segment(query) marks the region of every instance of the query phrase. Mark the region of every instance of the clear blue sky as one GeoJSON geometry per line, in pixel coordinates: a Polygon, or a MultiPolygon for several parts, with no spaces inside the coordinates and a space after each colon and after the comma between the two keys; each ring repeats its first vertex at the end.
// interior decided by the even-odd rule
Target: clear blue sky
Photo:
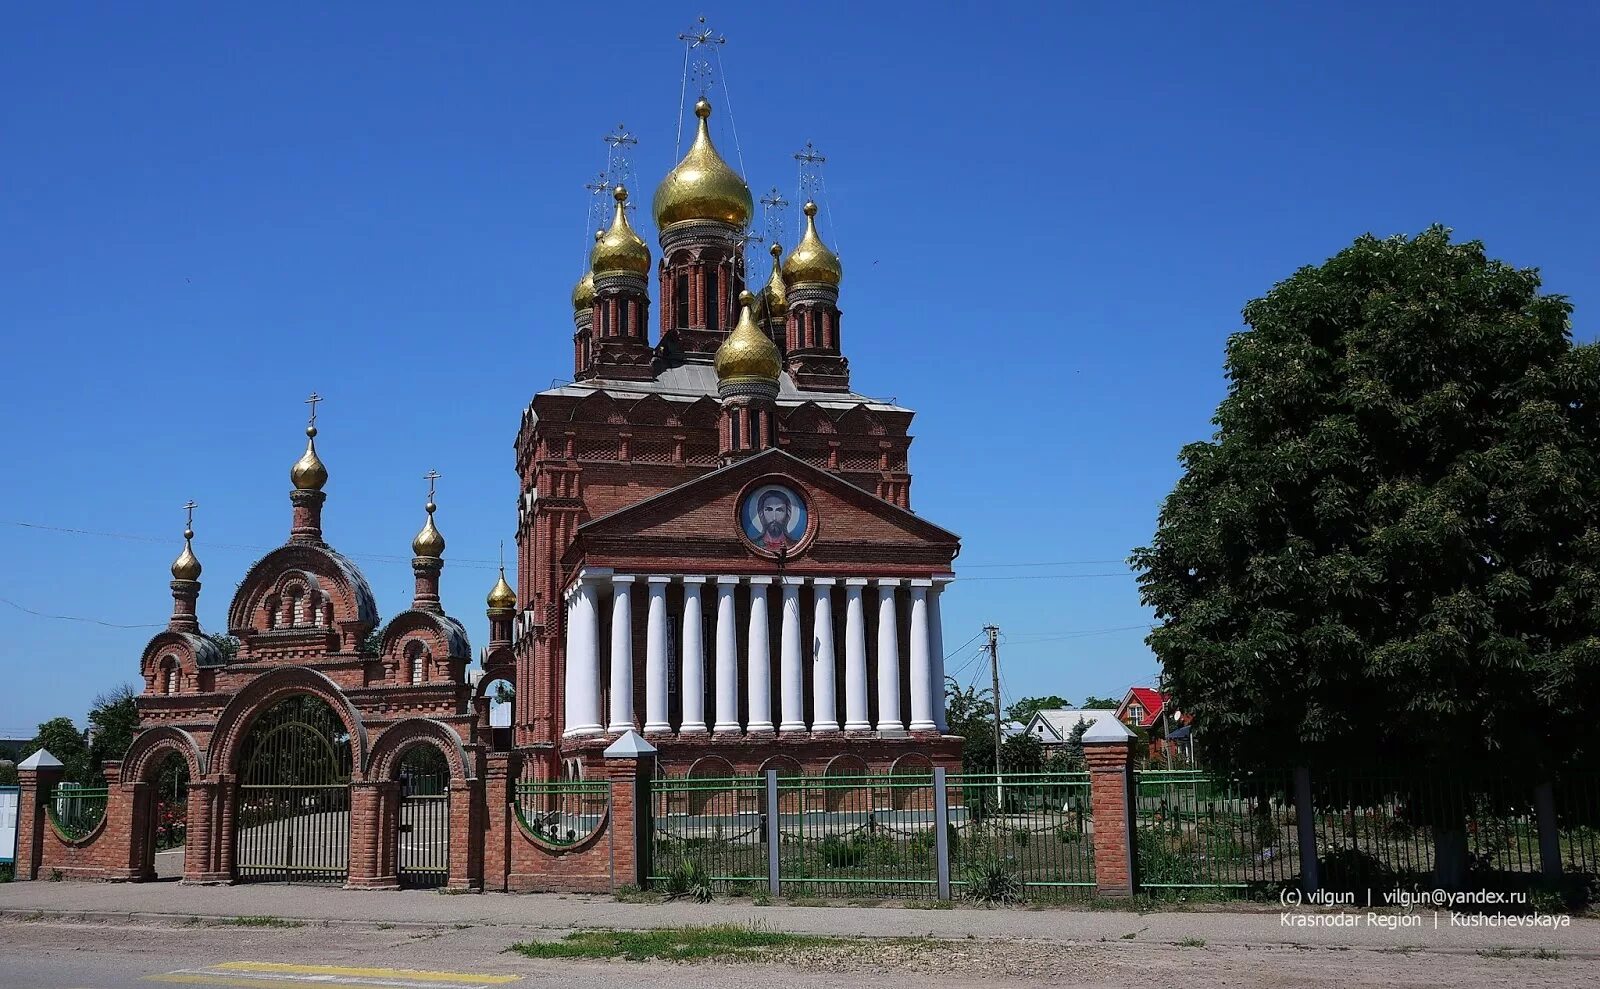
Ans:
{"type": "MultiPolygon", "coordinates": [[[[6,491],[0,597],[35,610],[120,624],[164,624],[185,499],[196,498],[204,626],[222,630],[229,596],[249,562],[288,535],[287,469],[301,451],[305,394],[323,392],[321,451],[331,471],[325,535],[364,566],[386,618],[410,602],[409,542],[422,520],[423,472],[441,470],[439,524],[449,543],[443,598],[481,646],[496,547],[514,528],[513,433],[529,396],[571,372],[569,292],[585,248],[583,183],[603,165],[601,135],[623,120],[641,138],[635,165],[644,196],[671,164],[683,53],[674,38],[701,10],[667,5],[391,5],[37,5],[7,10],[0,73],[0,324],[5,330],[6,491]],[[141,537],[115,538],[24,528],[17,521],[141,537]]],[[[1156,675],[1133,577],[1116,561],[1147,541],[1182,444],[1204,436],[1223,389],[1222,348],[1244,302],[1366,232],[1410,234],[1439,221],[1514,264],[1542,266],[1547,289],[1573,297],[1577,336],[1592,338],[1600,262],[1600,109],[1594,8],[1578,4],[1040,5],[1035,9],[814,3],[707,7],[711,24],[726,33],[727,90],[752,188],[795,191],[793,152],[808,138],[829,156],[830,239],[845,259],[843,338],[857,389],[915,407],[914,507],[964,536],[960,583],[947,595],[945,639],[960,670],[984,621],[1003,626],[1006,693],[1114,694],[1156,675]]],[[[139,650],[152,631],[39,618],[0,603],[1,729],[84,712],[96,691],[136,678],[139,650]]],[[[719,143],[733,157],[727,114],[718,110],[719,143]]]]}

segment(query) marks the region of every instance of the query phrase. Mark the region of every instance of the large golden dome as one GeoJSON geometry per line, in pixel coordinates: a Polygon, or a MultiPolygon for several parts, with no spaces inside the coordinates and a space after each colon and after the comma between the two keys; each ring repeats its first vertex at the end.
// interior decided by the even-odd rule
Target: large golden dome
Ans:
{"type": "Polygon", "coordinates": [[[502,567],[498,580],[487,596],[487,605],[489,609],[499,611],[516,609],[516,596],[514,591],[507,582],[502,567]]]}
{"type": "Polygon", "coordinates": [[[817,210],[816,202],[808,201],[804,206],[807,223],[806,231],[800,242],[783,264],[783,274],[788,284],[817,283],[838,286],[842,278],[842,266],[837,255],[823,243],[816,230],[815,217],[817,210]]]}
{"type": "Polygon", "coordinates": [[[616,203],[615,212],[611,226],[596,242],[591,254],[591,275],[622,271],[645,275],[650,272],[651,259],[648,247],[632,228],[627,219],[625,206],[629,191],[623,186],[617,185],[613,193],[616,203]]]}
{"type": "Polygon", "coordinates": [[[775,344],[753,321],[751,309],[755,297],[747,291],[740,294],[741,313],[737,325],[716,351],[714,366],[719,383],[732,383],[748,381],[765,381],[777,383],[781,369],[781,356],[775,344]]]}
{"type": "Polygon", "coordinates": [[[689,151],[658,185],[652,204],[657,230],[663,230],[672,224],[689,220],[718,220],[743,229],[753,214],[753,197],[744,180],[727,165],[713,145],[707,123],[712,110],[711,104],[702,97],[695,105],[694,111],[698,119],[697,134],[689,151]]]}
{"type": "Polygon", "coordinates": [[[420,557],[442,558],[446,542],[434,523],[433,514],[436,509],[435,503],[430,500],[425,507],[427,514],[426,524],[413,540],[412,546],[415,556],[420,557]]]}
{"type": "Polygon", "coordinates": [[[318,455],[313,441],[318,431],[314,425],[307,425],[308,444],[305,453],[291,468],[291,481],[296,489],[303,490],[320,491],[328,480],[328,471],[318,455]]]}

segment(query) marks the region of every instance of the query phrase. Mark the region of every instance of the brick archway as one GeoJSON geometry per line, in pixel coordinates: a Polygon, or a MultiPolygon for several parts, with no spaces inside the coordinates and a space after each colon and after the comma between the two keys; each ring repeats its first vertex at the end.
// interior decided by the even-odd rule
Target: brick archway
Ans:
{"type": "Polygon", "coordinates": [[[215,823],[215,803],[209,798],[214,789],[196,788],[192,785],[205,777],[206,760],[197,742],[189,732],[173,726],[160,726],[145,731],[136,736],[122,762],[119,787],[126,795],[125,803],[130,811],[128,826],[129,878],[146,881],[157,878],[154,857],[158,846],[156,832],[162,812],[161,796],[157,791],[155,776],[167,759],[175,755],[183,759],[187,767],[190,786],[181,803],[184,827],[184,878],[199,878],[210,861],[215,823]]]}
{"type": "MultiPolygon", "coordinates": [[[[410,718],[389,726],[375,739],[363,781],[353,788],[350,887],[388,889],[401,887],[408,865],[417,866],[423,859],[436,869],[433,852],[439,851],[448,864],[443,884],[453,890],[482,889],[484,797],[483,781],[477,767],[481,749],[468,750],[452,727],[434,719],[410,718]],[[444,794],[406,794],[400,778],[402,766],[420,748],[429,748],[441,755],[450,775],[444,794]],[[420,849],[401,846],[404,841],[431,846],[420,849]],[[432,843],[443,841],[443,850],[432,849],[432,843]]],[[[428,883],[438,885],[437,876],[428,883]]]]}
{"type": "Polygon", "coordinates": [[[355,774],[362,774],[369,760],[367,734],[360,716],[335,682],[321,673],[298,667],[286,667],[262,674],[244,688],[229,701],[220,714],[206,754],[207,765],[213,773],[234,775],[238,772],[237,759],[244,740],[257,718],[276,703],[294,694],[306,694],[325,702],[345,726],[352,746],[352,769],[355,774]]]}

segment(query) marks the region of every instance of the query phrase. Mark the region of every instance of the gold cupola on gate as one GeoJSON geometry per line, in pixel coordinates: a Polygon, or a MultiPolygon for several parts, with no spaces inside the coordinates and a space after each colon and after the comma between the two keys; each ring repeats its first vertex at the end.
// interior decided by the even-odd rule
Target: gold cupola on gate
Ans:
{"type": "Polygon", "coordinates": [[[790,286],[808,283],[823,284],[837,287],[842,279],[842,265],[838,257],[822,240],[817,232],[815,219],[818,208],[814,201],[807,201],[802,208],[806,217],[806,230],[798,245],[784,262],[782,268],[784,279],[790,286]]]}
{"type": "Polygon", "coordinates": [[[306,427],[308,442],[304,455],[291,467],[291,480],[295,489],[303,491],[320,491],[325,485],[329,477],[327,469],[318,455],[314,441],[319,431],[313,423],[306,427]]]}
{"type": "Polygon", "coordinates": [[[709,102],[702,96],[693,107],[698,126],[692,145],[681,161],[666,175],[656,189],[653,202],[653,213],[658,230],[664,230],[672,224],[694,220],[719,221],[743,229],[750,220],[755,205],[747,183],[723,160],[710,138],[708,121],[713,109],[709,102]]]}

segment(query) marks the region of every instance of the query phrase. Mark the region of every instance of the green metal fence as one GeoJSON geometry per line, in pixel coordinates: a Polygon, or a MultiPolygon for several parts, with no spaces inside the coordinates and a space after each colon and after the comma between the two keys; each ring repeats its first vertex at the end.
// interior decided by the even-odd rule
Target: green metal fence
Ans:
{"type": "Polygon", "coordinates": [[[764,776],[737,777],[663,777],[652,784],[652,823],[651,862],[648,878],[653,883],[663,882],[676,870],[690,863],[698,863],[718,889],[763,890],[769,880],[765,806],[766,788],[764,776]]]}
{"type": "Polygon", "coordinates": [[[1017,878],[1029,898],[1072,895],[1095,887],[1092,813],[1088,773],[1014,773],[1010,774],[952,774],[947,777],[951,885],[958,895],[997,872],[1017,878]]]}
{"type": "Polygon", "coordinates": [[[1435,885],[1438,850],[1457,842],[1464,867],[1484,882],[1496,874],[1535,874],[1542,865],[1533,788],[1524,781],[1476,779],[1470,780],[1371,774],[1326,774],[1313,777],[1315,816],[1321,886],[1338,890],[1382,890],[1435,885]]]}
{"type": "Polygon", "coordinates": [[[570,780],[566,781],[521,781],[515,786],[514,807],[521,824],[531,833],[547,843],[555,845],[572,845],[584,840],[605,822],[610,806],[611,787],[609,781],[570,780]]]}
{"type": "Polygon", "coordinates": [[[1559,848],[1563,865],[1567,872],[1590,877],[1590,883],[1600,885],[1600,774],[1571,774],[1555,786],[1555,793],[1559,848]]]}
{"type": "Polygon", "coordinates": [[[1292,882],[1300,873],[1299,847],[1291,776],[1227,780],[1189,769],[1137,772],[1135,787],[1136,870],[1140,887],[1146,891],[1209,890],[1239,894],[1254,890],[1264,892],[1292,882]]]}
{"type": "Polygon", "coordinates": [[[69,783],[64,783],[57,786],[47,802],[49,818],[56,831],[68,841],[77,841],[89,835],[100,823],[105,813],[109,792],[108,788],[88,788],[69,783]]]}
{"type": "Polygon", "coordinates": [[[873,897],[933,897],[937,895],[936,822],[932,775],[887,775],[781,776],[777,789],[780,834],[779,877],[782,889],[790,895],[873,897]]]}

